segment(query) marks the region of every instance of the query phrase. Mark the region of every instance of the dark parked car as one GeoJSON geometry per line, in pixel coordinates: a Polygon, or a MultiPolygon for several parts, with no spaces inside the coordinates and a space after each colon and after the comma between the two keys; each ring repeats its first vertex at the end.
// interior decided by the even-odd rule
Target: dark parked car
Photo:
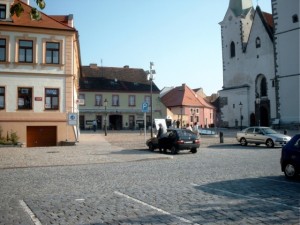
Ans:
{"type": "Polygon", "coordinates": [[[281,147],[285,145],[291,138],[292,137],[282,134],[281,134],[272,129],[268,127],[262,127],[258,126],[256,127],[249,127],[241,131],[237,132],[236,137],[237,141],[243,146],[245,146],[249,143],[252,143],[257,145],[264,144],[268,147],[271,148],[275,146],[279,146],[281,147]]]}
{"type": "Polygon", "coordinates": [[[193,153],[196,153],[198,148],[200,147],[200,142],[199,138],[196,134],[189,130],[185,129],[169,129],[166,134],[162,135],[164,136],[158,140],[156,137],[150,139],[146,141],[146,144],[152,152],[153,151],[158,148],[161,152],[162,150],[165,152],[168,150],[170,150],[172,154],[177,154],[179,151],[184,150],[189,150],[193,153]]]}
{"type": "Polygon", "coordinates": [[[283,148],[282,146],[281,161],[280,159],[281,164],[281,169],[284,173],[287,178],[295,178],[299,173],[300,175],[300,134],[296,134],[283,148]]]}

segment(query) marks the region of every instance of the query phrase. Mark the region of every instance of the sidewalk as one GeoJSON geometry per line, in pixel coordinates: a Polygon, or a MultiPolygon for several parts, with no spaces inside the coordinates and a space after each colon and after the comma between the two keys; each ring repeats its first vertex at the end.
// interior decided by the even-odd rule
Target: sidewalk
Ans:
{"type": "MultiPolygon", "coordinates": [[[[97,133],[90,132],[88,133],[82,133],[80,137],[80,141],[74,146],[39,147],[35,148],[24,148],[14,147],[0,148],[0,169],[33,167],[54,166],[82,165],[86,164],[109,163],[158,159],[169,159],[173,156],[150,152],[145,145],[140,142],[136,145],[131,142],[132,147],[124,145],[121,147],[110,143],[105,137],[103,133],[97,133]]],[[[124,143],[128,137],[122,135],[114,135],[120,141],[122,137],[124,143]]],[[[113,138],[111,133],[111,138],[113,138]]]]}

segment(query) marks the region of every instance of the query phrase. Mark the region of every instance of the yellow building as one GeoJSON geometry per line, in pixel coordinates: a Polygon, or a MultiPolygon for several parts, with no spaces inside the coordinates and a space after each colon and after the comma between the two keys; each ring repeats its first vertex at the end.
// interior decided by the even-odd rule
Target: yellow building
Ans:
{"type": "Polygon", "coordinates": [[[153,105],[152,112],[152,118],[166,118],[164,107],[160,101],[159,95],[160,91],[153,81],[147,79],[147,73],[142,69],[129,68],[129,66],[124,66],[123,68],[113,67],[99,67],[95,64],[91,64],[88,66],[82,66],[82,76],[80,80],[80,92],[79,96],[80,106],[80,129],[91,129],[93,121],[97,121],[97,129],[104,129],[106,124],[107,129],[117,130],[138,129],[144,127],[145,116],[146,114],[146,127],[151,129],[151,92],[153,105]],[[146,102],[146,106],[147,112],[143,112],[142,104],[146,102]]]}
{"type": "Polygon", "coordinates": [[[77,121],[78,117],[77,99],[78,93],[78,79],[80,71],[80,53],[78,37],[78,32],[73,26],[73,16],[49,16],[41,13],[41,20],[33,20],[30,16],[31,7],[22,1],[18,1],[23,5],[24,11],[20,17],[10,17],[9,9],[14,0],[0,0],[0,8],[1,12],[0,25],[0,125],[2,132],[2,136],[13,131],[20,137],[19,141],[28,147],[43,146],[54,146],[58,145],[63,141],[76,141],[78,137],[77,121]]]}

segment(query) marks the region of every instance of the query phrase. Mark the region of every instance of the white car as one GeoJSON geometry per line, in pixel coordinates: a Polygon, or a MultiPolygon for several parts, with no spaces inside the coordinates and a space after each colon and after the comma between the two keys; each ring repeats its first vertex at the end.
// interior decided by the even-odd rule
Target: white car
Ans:
{"type": "Polygon", "coordinates": [[[248,143],[252,143],[257,145],[264,144],[268,147],[271,148],[275,146],[284,146],[291,138],[292,137],[277,132],[274,130],[268,127],[262,127],[256,126],[258,127],[249,127],[241,131],[237,132],[236,137],[237,140],[242,146],[246,146],[248,143]]]}

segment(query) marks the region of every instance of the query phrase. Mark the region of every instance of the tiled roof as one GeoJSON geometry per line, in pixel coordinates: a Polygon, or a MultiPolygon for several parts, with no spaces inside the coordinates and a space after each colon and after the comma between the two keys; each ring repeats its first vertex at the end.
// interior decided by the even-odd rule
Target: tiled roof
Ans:
{"type": "MultiPolygon", "coordinates": [[[[150,93],[150,81],[147,85],[147,83],[143,83],[133,82],[121,80],[110,79],[102,77],[84,77],[80,79],[79,84],[79,89],[80,91],[93,92],[135,92],[150,93]]],[[[153,93],[159,93],[159,89],[154,85],[153,86],[153,93]]]]}
{"type": "Polygon", "coordinates": [[[202,97],[196,95],[196,93],[190,88],[185,84],[181,86],[176,87],[168,92],[164,95],[162,96],[161,100],[163,104],[167,107],[187,106],[201,107],[214,108],[211,104],[207,103],[202,97]]]}
{"type": "Polygon", "coordinates": [[[126,67],[100,67],[93,65],[89,66],[82,66],[82,77],[100,77],[110,79],[115,79],[125,81],[136,82],[140,83],[149,84],[149,82],[147,79],[147,75],[143,69],[139,69],[126,67]]]}
{"type": "MultiPolygon", "coordinates": [[[[149,92],[150,94],[151,85],[150,81],[147,79],[147,75],[143,69],[137,69],[125,67],[124,68],[116,67],[99,67],[95,65],[90,66],[82,66],[82,76],[80,80],[80,91],[107,91],[140,92],[149,92]]],[[[159,93],[160,91],[153,81],[152,85],[152,89],[153,93],[159,93]]]]}
{"type": "Polygon", "coordinates": [[[40,11],[43,17],[39,20],[32,20],[30,16],[30,12],[32,8],[32,7],[23,2],[19,0],[15,0],[16,2],[20,2],[24,8],[24,12],[18,18],[15,14],[12,18],[12,21],[0,20],[0,25],[13,26],[20,26],[25,27],[40,28],[53,29],[70,31],[74,31],[76,30],[72,27],[68,26],[65,21],[65,18],[63,21],[63,16],[58,17],[56,16],[52,17],[45,14],[40,11]]]}

